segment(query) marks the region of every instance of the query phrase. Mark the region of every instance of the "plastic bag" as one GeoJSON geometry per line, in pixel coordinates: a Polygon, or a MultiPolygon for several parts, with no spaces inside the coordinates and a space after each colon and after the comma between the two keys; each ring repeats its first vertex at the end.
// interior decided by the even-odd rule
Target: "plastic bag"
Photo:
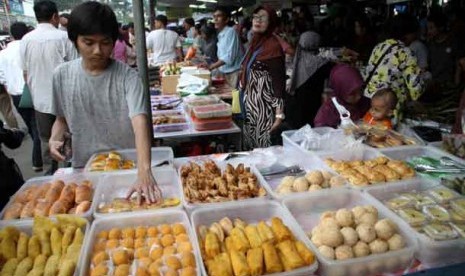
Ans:
{"type": "Polygon", "coordinates": [[[326,127],[320,128],[313,128],[309,125],[307,125],[297,131],[289,138],[298,144],[303,148],[310,151],[336,151],[342,149],[353,149],[357,148],[362,147],[362,140],[356,140],[354,137],[346,135],[343,130],[339,129],[334,129],[326,127]]]}

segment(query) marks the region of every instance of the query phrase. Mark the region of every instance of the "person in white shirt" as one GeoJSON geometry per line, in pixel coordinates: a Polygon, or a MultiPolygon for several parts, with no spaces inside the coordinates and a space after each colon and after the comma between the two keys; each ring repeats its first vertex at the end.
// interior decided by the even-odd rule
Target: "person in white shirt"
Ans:
{"type": "Polygon", "coordinates": [[[153,55],[152,58],[152,63],[156,65],[160,65],[164,63],[174,61],[181,58],[181,45],[180,41],[179,36],[176,32],[166,29],[167,21],[167,17],[163,15],[158,15],[155,19],[155,28],[157,29],[151,32],[146,39],[147,48],[152,50],[153,55]]]}
{"type": "Polygon", "coordinates": [[[59,29],[63,31],[67,31],[67,28],[70,15],[66,13],[62,13],[61,15],[60,13],[59,22],[60,26],[59,29]]]}
{"type": "Polygon", "coordinates": [[[6,82],[6,88],[12,99],[17,111],[21,116],[28,128],[28,131],[33,141],[32,160],[33,170],[37,172],[42,171],[43,165],[41,150],[41,143],[37,127],[34,110],[33,108],[19,107],[25,83],[21,66],[20,41],[30,30],[24,22],[14,22],[10,28],[10,33],[13,39],[4,50],[0,51],[0,69],[4,74],[6,82]]]}
{"type": "Polygon", "coordinates": [[[194,39],[195,37],[195,22],[193,18],[186,18],[184,21],[183,26],[186,32],[186,37],[190,39],[194,39]]]}
{"type": "MultiPolygon", "coordinates": [[[[20,48],[21,52],[22,65],[26,82],[30,90],[33,102],[40,137],[43,142],[48,144],[55,117],[52,113],[52,87],[53,73],[56,67],[66,62],[74,59],[78,56],[76,51],[66,32],[57,29],[59,24],[58,10],[55,2],[44,0],[34,3],[34,9],[35,15],[38,22],[37,28],[23,37],[20,48]]],[[[53,174],[58,167],[58,163],[52,160],[52,166],[46,174],[53,174]]],[[[49,157],[49,151],[47,147],[44,152],[47,158],[49,157]]]]}

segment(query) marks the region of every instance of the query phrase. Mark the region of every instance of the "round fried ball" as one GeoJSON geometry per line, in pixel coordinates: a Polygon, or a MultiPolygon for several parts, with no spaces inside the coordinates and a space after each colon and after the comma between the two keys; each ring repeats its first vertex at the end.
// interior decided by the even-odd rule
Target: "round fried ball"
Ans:
{"type": "Polygon", "coordinates": [[[178,251],[181,252],[189,252],[193,251],[193,248],[191,243],[189,242],[183,242],[178,244],[178,251]]]}
{"type": "Polygon", "coordinates": [[[182,268],[182,265],[178,258],[175,256],[170,256],[165,259],[165,261],[166,265],[171,268],[175,270],[182,268]]]}
{"type": "Polygon", "coordinates": [[[196,269],[192,267],[187,267],[183,269],[182,270],[180,276],[193,276],[197,275],[196,269]]]}
{"type": "Polygon", "coordinates": [[[329,217],[327,218],[322,219],[319,225],[320,225],[321,229],[326,228],[335,228],[339,229],[340,227],[336,219],[334,218],[329,217]]]}
{"type": "Polygon", "coordinates": [[[153,261],[157,261],[159,259],[163,256],[163,248],[159,247],[158,248],[154,248],[150,253],[150,257],[153,261]]]}
{"type": "Polygon", "coordinates": [[[378,218],[377,214],[370,212],[365,212],[360,218],[359,222],[360,224],[364,223],[367,224],[372,225],[374,226],[378,220],[378,218]]]}
{"type": "Polygon", "coordinates": [[[172,226],[172,230],[174,235],[186,234],[186,230],[184,226],[182,224],[178,223],[172,226]]]}
{"type": "Polygon", "coordinates": [[[307,173],[305,176],[306,180],[312,185],[321,185],[324,181],[325,179],[321,171],[314,171],[307,173]]]}
{"type": "Polygon", "coordinates": [[[107,275],[109,271],[109,270],[108,266],[104,263],[101,264],[97,266],[92,269],[90,275],[93,276],[100,276],[107,275]]]}
{"type": "Polygon", "coordinates": [[[186,242],[190,241],[188,235],[184,233],[182,234],[180,234],[176,236],[176,243],[186,242]]]}
{"type": "Polygon", "coordinates": [[[318,247],[319,252],[325,257],[331,260],[334,260],[335,258],[335,252],[333,248],[328,246],[323,245],[318,247]]]}
{"type": "Polygon", "coordinates": [[[114,276],[125,276],[130,275],[130,266],[127,264],[123,264],[116,267],[114,272],[114,276]]]}
{"type": "Polygon", "coordinates": [[[181,257],[181,263],[184,268],[187,267],[196,267],[196,263],[194,254],[191,252],[184,252],[183,254],[182,252],[180,259],[181,257]]]}
{"type": "Polygon", "coordinates": [[[172,246],[169,246],[163,249],[163,255],[165,256],[169,256],[173,255],[177,253],[177,251],[176,247],[172,246]]]}
{"type": "Polygon", "coordinates": [[[322,175],[324,179],[329,181],[333,176],[334,175],[330,172],[326,171],[321,171],[322,175]]]}
{"type": "Polygon", "coordinates": [[[388,251],[388,243],[385,241],[380,239],[376,239],[369,244],[370,250],[372,254],[378,254],[383,253],[388,251]]]}
{"type": "Polygon", "coordinates": [[[109,259],[109,257],[107,253],[103,251],[100,252],[94,255],[94,257],[92,259],[92,263],[95,267],[96,266],[105,261],[109,259]]]}
{"type": "Polygon", "coordinates": [[[290,194],[294,193],[294,191],[292,187],[293,186],[289,187],[285,186],[287,187],[282,187],[278,190],[277,191],[279,194],[284,195],[290,194]]]}
{"type": "Polygon", "coordinates": [[[382,219],[375,224],[375,230],[378,238],[385,240],[387,240],[391,238],[396,232],[397,231],[395,223],[393,222],[389,219],[382,219]]]}
{"type": "Polygon", "coordinates": [[[357,207],[352,208],[351,212],[352,212],[356,225],[360,223],[360,219],[364,213],[365,214],[367,212],[364,207],[360,206],[355,206],[357,207]]]}
{"type": "Polygon", "coordinates": [[[157,227],[151,226],[153,227],[149,227],[147,230],[147,234],[148,236],[154,238],[155,236],[156,238],[158,234],[158,230],[157,227]]]}
{"type": "Polygon", "coordinates": [[[354,254],[351,247],[346,245],[340,245],[342,246],[338,246],[335,250],[335,255],[337,260],[344,260],[354,258],[354,254]]]}
{"type": "Polygon", "coordinates": [[[364,205],[364,208],[367,212],[375,214],[377,217],[378,215],[378,211],[374,206],[370,205],[366,205],[365,207],[364,205]]]}
{"type": "Polygon", "coordinates": [[[106,239],[104,240],[108,239],[108,235],[109,235],[108,231],[101,231],[97,236],[97,238],[102,239],[106,239]]]}
{"type": "Polygon", "coordinates": [[[135,232],[134,228],[130,227],[126,228],[125,227],[122,231],[122,238],[124,239],[129,238],[134,239],[135,235],[135,232]]]}
{"type": "Polygon", "coordinates": [[[356,244],[359,238],[357,233],[353,228],[349,227],[345,227],[340,230],[342,235],[344,238],[344,243],[345,245],[352,246],[356,244]]]}
{"type": "Polygon", "coordinates": [[[362,241],[358,241],[353,247],[353,251],[355,256],[358,257],[362,257],[370,255],[370,249],[367,243],[366,243],[362,241]]]}
{"type": "Polygon", "coordinates": [[[179,275],[176,270],[173,269],[168,267],[164,274],[164,276],[177,276],[179,275]]]}
{"type": "Polygon", "coordinates": [[[142,238],[139,238],[135,240],[134,243],[134,248],[138,249],[137,248],[145,247],[146,243],[146,240],[142,238]]]}
{"type": "Polygon", "coordinates": [[[148,247],[142,247],[137,249],[136,248],[134,255],[134,256],[136,259],[140,259],[144,258],[149,257],[149,253],[150,251],[148,247]]]}
{"type": "Polygon", "coordinates": [[[136,270],[136,274],[134,275],[139,276],[151,276],[148,272],[146,268],[140,267],[139,266],[136,270]]]}
{"type": "Polygon", "coordinates": [[[110,230],[108,235],[108,239],[120,239],[121,237],[121,230],[117,228],[114,228],[110,230]]]}
{"type": "Polygon", "coordinates": [[[335,188],[342,187],[344,186],[346,181],[343,177],[339,176],[334,176],[329,180],[329,184],[331,188],[335,188]]]}
{"type": "Polygon", "coordinates": [[[128,237],[128,238],[123,239],[121,242],[121,246],[125,247],[126,248],[134,248],[134,242],[133,238],[128,237]]]}
{"type": "Polygon", "coordinates": [[[321,186],[317,185],[310,185],[310,187],[308,189],[309,192],[316,191],[323,189],[321,186]]]}
{"type": "Polygon", "coordinates": [[[160,226],[160,230],[161,234],[165,235],[167,234],[171,234],[171,232],[172,230],[170,225],[166,224],[163,224],[160,226]]]}
{"type": "Polygon", "coordinates": [[[107,241],[106,245],[106,249],[113,249],[118,247],[119,245],[119,240],[115,239],[111,239],[107,241]]]}
{"type": "Polygon", "coordinates": [[[401,249],[405,247],[405,242],[404,238],[400,235],[399,234],[395,234],[386,242],[388,242],[389,250],[391,250],[392,251],[401,249]]]}
{"type": "Polygon", "coordinates": [[[318,234],[316,234],[312,235],[311,240],[315,246],[319,247],[323,245],[321,239],[319,232],[318,234]]]}
{"type": "Polygon", "coordinates": [[[344,208],[343,209],[339,209],[336,213],[335,218],[340,227],[349,227],[353,225],[354,223],[353,217],[352,213],[348,210],[344,208]]]}
{"type": "Polygon", "coordinates": [[[365,242],[368,243],[369,243],[376,239],[376,232],[373,226],[369,224],[363,223],[359,225],[358,225],[356,229],[356,231],[358,235],[360,240],[365,242]]]}
{"type": "Polygon", "coordinates": [[[165,234],[161,239],[161,243],[163,247],[171,246],[175,241],[174,237],[170,234],[165,234]]]}
{"type": "Polygon", "coordinates": [[[151,275],[151,276],[156,275],[161,275],[161,267],[159,263],[155,262],[154,262],[149,266],[148,270],[151,275]]]}
{"type": "Polygon", "coordinates": [[[295,180],[295,177],[291,176],[287,176],[285,177],[281,180],[280,185],[282,187],[292,187],[295,180]]]}
{"type": "Polygon", "coordinates": [[[320,216],[320,221],[321,221],[326,218],[335,218],[335,216],[336,212],[332,211],[327,211],[323,212],[320,216]]]}
{"type": "Polygon", "coordinates": [[[308,187],[309,187],[309,183],[307,181],[304,177],[297,177],[294,182],[292,187],[294,191],[298,192],[302,192],[307,191],[308,187]]]}
{"type": "Polygon", "coordinates": [[[142,226],[138,226],[140,227],[137,227],[135,231],[135,235],[136,239],[141,239],[146,237],[147,233],[147,228],[142,226]]]}
{"type": "Polygon", "coordinates": [[[127,250],[115,250],[114,252],[113,250],[112,257],[113,263],[116,265],[129,264],[129,259],[130,261],[129,255],[127,250]]]}
{"type": "Polygon", "coordinates": [[[328,228],[322,228],[320,233],[319,234],[320,239],[322,244],[325,245],[332,247],[336,247],[343,244],[344,240],[344,239],[339,229],[330,227],[328,228]]]}

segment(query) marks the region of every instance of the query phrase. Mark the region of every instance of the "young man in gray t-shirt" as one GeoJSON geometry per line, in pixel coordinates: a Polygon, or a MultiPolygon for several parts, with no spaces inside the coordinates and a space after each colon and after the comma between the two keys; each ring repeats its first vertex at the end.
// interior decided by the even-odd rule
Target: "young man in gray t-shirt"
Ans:
{"type": "Polygon", "coordinates": [[[137,72],[126,65],[111,59],[113,48],[119,32],[115,15],[109,6],[95,2],[86,2],[76,7],[71,14],[68,26],[68,35],[80,53],[81,58],[59,66],[55,71],[53,79],[53,100],[52,109],[57,118],[53,126],[50,142],[51,155],[61,162],[64,158],[59,151],[63,147],[64,133],[69,130],[72,134],[73,167],[83,167],[92,154],[96,152],[117,149],[132,148],[136,147],[137,155],[138,179],[128,194],[129,198],[135,191],[140,195],[144,195],[148,203],[158,201],[161,197],[161,193],[151,173],[151,141],[146,104],[148,100],[137,72]]]}

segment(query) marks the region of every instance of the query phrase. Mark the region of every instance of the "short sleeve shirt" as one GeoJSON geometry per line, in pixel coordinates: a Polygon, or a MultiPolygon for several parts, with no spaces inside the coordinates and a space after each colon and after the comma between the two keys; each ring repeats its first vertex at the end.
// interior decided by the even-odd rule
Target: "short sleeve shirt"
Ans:
{"type": "Polygon", "coordinates": [[[53,99],[52,112],[57,116],[64,117],[72,134],[73,167],[83,167],[92,154],[101,151],[131,148],[135,148],[135,137],[130,118],[140,114],[148,114],[146,104],[148,100],[143,88],[139,75],[135,70],[120,62],[113,60],[110,66],[101,74],[97,76],[89,75],[82,67],[82,59],[78,59],[59,66],[53,76],[53,99]]]}
{"type": "Polygon", "coordinates": [[[223,73],[232,73],[237,71],[240,69],[241,63],[243,57],[243,53],[239,37],[236,31],[232,28],[227,26],[218,34],[217,51],[217,55],[219,60],[223,61],[225,64],[219,68],[219,71],[223,73]]]}
{"type": "Polygon", "coordinates": [[[153,64],[161,64],[173,61],[177,59],[176,48],[181,48],[181,43],[179,39],[179,35],[175,32],[170,30],[164,29],[160,29],[151,32],[146,39],[147,44],[147,48],[152,49],[153,55],[153,64]]]}

